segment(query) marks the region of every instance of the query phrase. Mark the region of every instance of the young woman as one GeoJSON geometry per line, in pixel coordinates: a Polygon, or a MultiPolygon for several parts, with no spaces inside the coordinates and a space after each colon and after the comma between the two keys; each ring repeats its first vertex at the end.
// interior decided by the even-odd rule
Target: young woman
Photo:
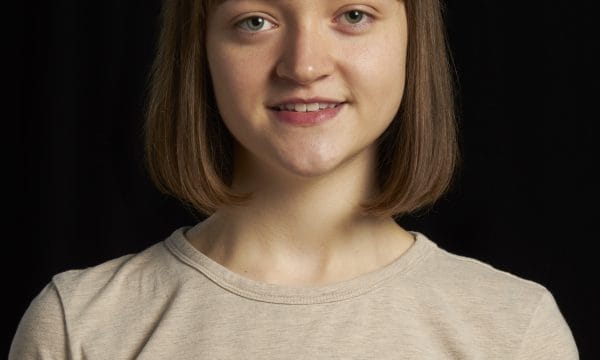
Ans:
{"type": "Polygon", "coordinates": [[[578,359],[576,345],[551,293],[543,286],[496,269],[482,262],[446,252],[422,234],[402,229],[393,219],[430,205],[448,189],[457,157],[451,80],[438,0],[301,0],[166,0],[163,9],[163,26],[155,65],[146,131],[149,169],[159,188],[210,216],[195,226],[177,229],[170,237],[140,253],[125,256],[88,269],[68,271],[55,276],[30,305],[19,326],[11,348],[10,359],[192,359],[321,359],[578,359]]]}

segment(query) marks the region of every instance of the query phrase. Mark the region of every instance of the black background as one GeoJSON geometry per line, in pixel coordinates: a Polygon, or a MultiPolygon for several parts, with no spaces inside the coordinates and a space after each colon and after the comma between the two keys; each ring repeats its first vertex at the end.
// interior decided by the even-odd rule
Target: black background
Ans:
{"type": "MultiPolygon", "coordinates": [[[[423,232],[444,249],[489,263],[495,267],[542,284],[552,292],[575,337],[582,359],[600,358],[592,342],[592,327],[598,320],[595,242],[596,188],[598,181],[591,172],[597,164],[592,125],[598,119],[598,83],[596,75],[598,41],[593,37],[595,13],[590,2],[541,1],[521,2],[491,1],[451,1],[447,3],[447,25],[459,83],[459,115],[463,161],[453,190],[429,213],[399,220],[406,228],[423,232]]],[[[107,260],[144,249],[166,237],[179,226],[192,224],[198,219],[175,201],[158,193],[149,182],[142,163],[142,130],[144,97],[158,29],[159,1],[88,1],[60,0],[22,6],[18,14],[20,24],[9,37],[16,38],[16,64],[9,71],[17,80],[16,139],[14,150],[7,154],[16,165],[10,177],[16,180],[7,195],[18,198],[13,207],[16,224],[7,224],[15,233],[5,239],[5,260],[10,296],[5,296],[6,324],[5,346],[7,350],[18,322],[32,299],[59,271],[96,265],[107,260]]]]}

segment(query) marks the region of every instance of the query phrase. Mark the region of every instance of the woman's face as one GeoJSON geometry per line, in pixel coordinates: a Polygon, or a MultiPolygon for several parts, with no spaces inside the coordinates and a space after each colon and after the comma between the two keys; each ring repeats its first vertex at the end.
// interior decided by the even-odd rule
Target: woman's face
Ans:
{"type": "Polygon", "coordinates": [[[359,158],[375,161],[375,141],[389,125],[399,108],[404,88],[407,35],[407,23],[404,2],[396,0],[302,0],[226,0],[211,10],[207,28],[207,55],[218,107],[224,122],[240,146],[237,161],[245,161],[244,167],[264,171],[282,170],[301,176],[314,176],[328,173],[359,158]]]}

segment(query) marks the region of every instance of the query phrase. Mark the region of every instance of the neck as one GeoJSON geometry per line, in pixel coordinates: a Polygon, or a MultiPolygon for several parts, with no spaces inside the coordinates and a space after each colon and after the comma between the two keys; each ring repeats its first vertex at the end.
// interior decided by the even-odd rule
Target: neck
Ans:
{"type": "Polygon", "coordinates": [[[253,193],[251,199],[242,206],[223,207],[196,228],[196,233],[204,233],[204,239],[210,239],[197,247],[218,262],[235,271],[273,282],[279,281],[266,272],[274,270],[287,279],[280,282],[318,282],[327,279],[339,279],[344,273],[347,278],[355,275],[349,268],[359,273],[370,271],[389,260],[381,257],[398,255],[388,247],[394,241],[398,242],[398,233],[410,237],[390,218],[382,218],[363,214],[360,205],[371,199],[374,193],[375,169],[370,168],[374,162],[366,158],[356,160],[351,164],[341,167],[327,176],[304,178],[293,176],[240,176],[245,182],[234,182],[234,189],[253,193]]]}

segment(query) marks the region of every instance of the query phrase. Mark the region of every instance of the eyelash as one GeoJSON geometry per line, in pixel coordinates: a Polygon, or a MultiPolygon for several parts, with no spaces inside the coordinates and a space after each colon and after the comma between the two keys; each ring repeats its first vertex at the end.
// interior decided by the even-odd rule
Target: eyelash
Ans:
{"type": "Polygon", "coordinates": [[[257,33],[266,30],[253,30],[243,26],[245,24],[249,24],[251,20],[257,19],[261,19],[265,22],[271,23],[275,28],[277,26],[264,17],[256,15],[252,16],[250,16],[236,23],[236,26],[244,31],[251,33],[257,33]]]}
{"type": "MultiPolygon", "coordinates": [[[[272,29],[278,27],[274,23],[262,16],[254,15],[243,19],[236,23],[235,26],[243,31],[254,34],[272,29]],[[268,23],[272,25],[272,27],[268,29],[264,30],[262,29],[254,30],[248,27],[249,22],[256,19],[262,19],[263,23],[268,23]]],[[[373,21],[373,16],[364,11],[356,9],[351,9],[341,14],[336,18],[335,22],[338,23],[340,18],[343,18],[352,12],[358,12],[362,17],[359,23],[354,24],[350,23],[349,26],[355,29],[360,29],[369,24],[373,21]]]]}
{"type": "Polygon", "coordinates": [[[359,23],[354,24],[350,22],[349,26],[355,28],[361,28],[369,24],[373,21],[373,16],[364,11],[356,9],[352,9],[347,11],[346,11],[337,17],[336,19],[343,18],[347,15],[353,12],[355,12],[359,13],[362,17],[359,23]]]}

